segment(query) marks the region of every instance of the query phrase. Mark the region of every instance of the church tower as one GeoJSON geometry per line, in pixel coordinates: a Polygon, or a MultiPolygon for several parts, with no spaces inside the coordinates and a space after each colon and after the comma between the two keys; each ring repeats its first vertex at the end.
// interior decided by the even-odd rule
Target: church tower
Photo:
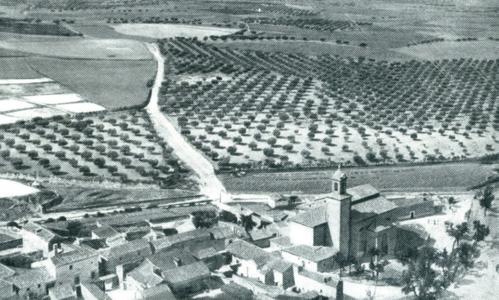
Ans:
{"type": "Polygon", "coordinates": [[[342,172],[340,167],[333,173],[332,180],[332,192],[330,198],[327,202],[328,225],[331,238],[332,246],[339,250],[342,254],[346,256],[350,254],[350,246],[351,222],[350,218],[351,202],[352,196],[347,193],[347,178],[346,174],[342,172]]]}

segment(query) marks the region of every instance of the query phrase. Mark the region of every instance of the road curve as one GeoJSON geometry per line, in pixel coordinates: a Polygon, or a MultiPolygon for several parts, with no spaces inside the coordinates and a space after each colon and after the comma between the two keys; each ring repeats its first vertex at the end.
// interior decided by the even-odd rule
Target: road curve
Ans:
{"type": "Polygon", "coordinates": [[[225,191],[224,186],[215,174],[213,166],[206,158],[193,148],[175,128],[167,118],[162,114],[158,105],[159,96],[159,92],[164,79],[164,59],[157,44],[147,44],[147,47],[154,57],[157,62],[157,71],[149,102],[146,109],[155,128],[158,135],[162,137],[174,150],[177,157],[190,167],[197,175],[199,179],[200,189],[201,193],[214,200],[218,200],[225,191]]]}

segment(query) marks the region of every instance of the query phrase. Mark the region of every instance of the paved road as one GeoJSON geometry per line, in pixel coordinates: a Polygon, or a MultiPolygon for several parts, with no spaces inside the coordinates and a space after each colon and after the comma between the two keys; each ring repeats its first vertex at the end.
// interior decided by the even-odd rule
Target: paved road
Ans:
{"type": "Polygon", "coordinates": [[[216,176],[212,164],[202,155],[190,145],[171,123],[161,112],[158,105],[159,91],[164,78],[164,59],[160,52],[159,47],[155,44],[148,44],[148,49],[153,55],[158,64],[157,69],[157,73],[154,84],[152,88],[150,101],[146,109],[158,134],[163,137],[166,142],[173,148],[177,157],[193,169],[199,179],[201,193],[215,200],[219,199],[221,194],[225,192],[225,188],[221,182],[216,176]]]}

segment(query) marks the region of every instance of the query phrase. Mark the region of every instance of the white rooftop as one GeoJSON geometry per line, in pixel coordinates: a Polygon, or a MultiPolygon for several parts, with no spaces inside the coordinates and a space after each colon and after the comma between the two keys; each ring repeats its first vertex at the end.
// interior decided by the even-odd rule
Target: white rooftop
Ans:
{"type": "Polygon", "coordinates": [[[4,179],[0,179],[0,198],[4,198],[15,197],[25,196],[37,193],[39,192],[39,190],[35,188],[29,186],[15,181],[4,179]]]}

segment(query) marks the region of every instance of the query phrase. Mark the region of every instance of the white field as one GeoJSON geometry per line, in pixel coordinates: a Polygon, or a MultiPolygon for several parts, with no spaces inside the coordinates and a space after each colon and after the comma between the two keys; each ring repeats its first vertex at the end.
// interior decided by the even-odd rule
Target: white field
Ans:
{"type": "Polygon", "coordinates": [[[36,193],[40,192],[39,191],[39,190],[18,182],[10,180],[2,179],[0,179],[0,198],[16,197],[20,196],[24,196],[36,193]]]}
{"type": "Polygon", "coordinates": [[[80,103],[75,103],[56,105],[55,108],[73,113],[91,112],[96,111],[101,111],[105,110],[105,108],[97,104],[89,102],[84,102],[80,103]]]}
{"type": "Polygon", "coordinates": [[[229,35],[239,31],[239,29],[229,28],[225,28],[202,26],[178,24],[121,24],[113,26],[116,31],[122,34],[140,36],[155,38],[185,37],[196,37],[201,38],[212,35],[229,35]]]}
{"type": "Polygon", "coordinates": [[[55,95],[41,95],[29,96],[23,97],[28,101],[37,104],[45,105],[50,104],[59,104],[66,103],[79,102],[83,100],[78,94],[57,94],[55,95]]]}
{"type": "Polygon", "coordinates": [[[39,83],[43,83],[52,82],[53,80],[49,78],[38,78],[36,79],[0,79],[0,85],[22,84],[39,83]]]}
{"type": "Polygon", "coordinates": [[[35,106],[31,104],[23,101],[12,99],[7,99],[5,100],[0,100],[0,112],[4,112],[16,110],[21,110],[31,108],[35,106]]]}
{"type": "Polygon", "coordinates": [[[414,46],[398,48],[392,50],[421,59],[433,60],[448,59],[473,58],[480,59],[495,59],[499,58],[499,42],[488,40],[481,40],[477,41],[465,41],[461,42],[453,41],[446,41],[427,44],[422,44],[414,46]]]}
{"type": "Polygon", "coordinates": [[[32,108],[34,109],[23,110],[12,112],[6,113],[7,116],[13,117],[19,119],[26,120],[31,119],[36,117],[47,118],[55,115],[59,115],[62,114],[61,111],[51,108],[32,108]]]}
{"type": "Polygon", "coordinates": [[[13,117],[2,115],[0,113],[0,125],[6,124],[10,124],[15,122],[19,119],[13,117]]]}

